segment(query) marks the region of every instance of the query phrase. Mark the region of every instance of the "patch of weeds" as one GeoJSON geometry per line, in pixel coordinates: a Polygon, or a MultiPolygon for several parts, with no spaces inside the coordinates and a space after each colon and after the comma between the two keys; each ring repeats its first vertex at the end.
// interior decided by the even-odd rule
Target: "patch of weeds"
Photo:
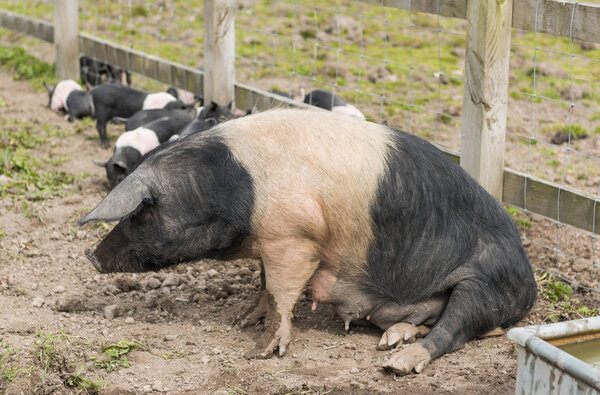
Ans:
{"type": "Polygon", "coordinates": [[[543,128],[543,132],[548,132],[553,133],[560,132],[569,135],[570,131],[572,139],[578,139],[583,138],[591,134],[590,131],[581,125],[576,123],[570,125],[562,123],[557,123],[559,124],[554,124],[543,128]]]}
{"type": "Polygon", "coordinates": [[[59,195],[65,188],[70,186],[76,181],[86,177],[87,175],[74,175],[54,170],[45,170],[41,168],[46,164],[54,165],[65,160],[64,157],[51,158],[40,155],[40,149],[49,143],[53,137],[63,138],[69,135],[69,133],[49,125],[36,125],[32,123],[11,119],[2,119],[0,123],[0,174],[4,174],[11,179],[9,183],[0,187],[0,196],[16,196],[27,195],[28,200],[38,200],[47,199],[59,195]]]}
{"type": "Polygon", "coordinates": [[[344,331],[336,330],[334,333],[335,336],[344,337],[346,336],[346,333],[344,331]]]}
{"type": "Polygon", "coordinates": [[[530,219],[526,217],[522,210],[516,207],[512,206],[508,206],[507,205],[506,210],[509,214],[515,221],[519,227],[524,228],[530,227],[533,223],[530,219]]]}
{"type": "Polygon", "coordinates": [[[141,5],[137,5],[133,7],[131,11],[132,12],[132,16],[137,17],[148,17],[148,13],[147,8],[141,5]]]}
{"type": "Polygon", "coordinates": [[[66,378],[65,383],[68,387],[81,389],[82,390],[89,394],[95,394],[99,393],[106,383],[105,380],[92,381],[84,377],[81,374],[77,373],[73,375],[66,378]]]}
{"type": "Polygon", "coordinates": [[[35,364],[41,368],[43,373],[42,376],[43,379],[50,370],[55,370],[62,371],[67,369],[68,362],[58,349],[58,343],[62,340],[69,340],[64,334],[55,335],[47,334],[37,330],[35,337],[33,347],[33,356],[35,364]]]}
{"type": "Polygon", "coordinates": [[[126,355],[130,352],[138,349],[143,350],[147,349],[147,347],[138,342],[126,340],[120,340],[118,343],[109,345],[103,348],[103,353],[105,354],[105,358],[101,360],[96,360],[94,364],[97,367],[105,370],[108,372],[116,371],[122,368],[128,367],[132,364],[127,360],[126,355]]]}
{"type": "Polygon", "coordinates": [[[4,99],[0,96],[0,108],[6,107],[7,104],[6,103],[4,99]]]}
{"type": "Polygon", "coordinates": [[[25,200],[21,202],[21,210],[23,214],[26,218],[33,219],[37,219],[40,223],[45,224],[45,220],[39,209],[36,206],[25,200]]]}
{"type": "Polygon", "coordinates": [[[546,164],[555,168],[558,168],[560,164],[559,160],[555,159],[551,159],[546,162],[546,164]]]}
{"type": "Polygon", "coordinates": [[[5,229],[4,228],[0,228],[0,240],[4,239],[6,235],[5,233],[5,229]]]}
{"type": "Polygon", "coordinates": [[[540,276],[536,275],[539,291],[542,297],[551,303],[546,309],[546,318],[553,322],[581,318],[585,318],[600,315],[600,309],[590,308],[582,303],[579,299],[573,297],[573,290],[570,285],[560,280],[554,279],[552,275],[545,273],[540,276]]]}
{"type": "Polygon", "coordinates": [[[43,79],[51,83],[54,83],[56,79],[55,72],[55,66],[42,61],[33,56],[26,53],[23,48],[17,47],[0,46],[0,65],[11,69],[14,73],[13,78],[17,80],[30,80],[36,87],[41,88],[43,79]]]}

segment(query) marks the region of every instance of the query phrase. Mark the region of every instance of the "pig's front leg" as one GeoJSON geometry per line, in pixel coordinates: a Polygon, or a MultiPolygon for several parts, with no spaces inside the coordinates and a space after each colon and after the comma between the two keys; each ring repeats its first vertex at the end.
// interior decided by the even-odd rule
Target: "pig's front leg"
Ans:
{"type": "Polygon", "coordinates": [[[301,238],[286,238],[286,239],[263,241],[261,245],[265,276],[266,292],[266,300],[268,307],[265,323],[265,332],[258,341],[256,347],[247,354],[247,358],[270,358],[274,352],[277,348],[280,356],[284,355],[291,340],[293,309],[306,285],[319,265],[319,261],[316,242],[301,238]]]}

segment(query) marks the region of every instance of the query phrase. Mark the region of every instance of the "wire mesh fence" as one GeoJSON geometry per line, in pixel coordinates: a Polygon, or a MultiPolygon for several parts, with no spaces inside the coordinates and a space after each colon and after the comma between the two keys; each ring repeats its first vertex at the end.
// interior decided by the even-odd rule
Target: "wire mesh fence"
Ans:
{"type": "MultiPolygon", "coordinates": [[[[412,6],[416,0],[408,1],[407,9],[388,7],[377,1],[340,0],[329,2],[316,0],[284,1],[239,0],[236,18],[236,80],[255,87],[287,94],[302,102],[304,95],[316,89],[326,89],[340,96],[363,112],[368,120],[387,123],[455,151],[460,151],[465,48],[465,19],[439,16],[443,0],[432,1],[435,14],[416,12],[412,6]]],[[[600,193],[600,44],[540,32],[542,0],[534,0],[535,18],[532,31],[512,30],[507,134],[505,158],[506,167],[558,185],[559,197],[554,202],[557,220],[537,216],[526,204],[523,210],[509,209],[519,226],[530,256],[535,265],[590,289],[600,290],[595,222],[590,233],[561,222],[560,192],[568,188],[593,197],[594,213],[600,193]]],[[[194,67],[203,67],[203,2],[187,0],[136,1],[80,0],[80,30],[159,57],[194,67]]],[[[52,20],[52,1],[6,0],[0,7],[48,21],[52,20]]],[[[572,2],[570,33],[583,3],[572,2]]]]}

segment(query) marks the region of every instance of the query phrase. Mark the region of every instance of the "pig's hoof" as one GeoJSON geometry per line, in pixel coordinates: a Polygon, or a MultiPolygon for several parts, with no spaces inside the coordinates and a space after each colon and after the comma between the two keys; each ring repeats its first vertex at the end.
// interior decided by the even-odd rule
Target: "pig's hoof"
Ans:
{"type": "Polygon", "coordinates": [[[408,345],[400,351],[392,356],[389,360],[382,365],[383,368],[394,373],[401,375],[409,374],[414,369],[415,373],[420,373],[431,360],[430,353],[419,343],[415,343],[408,345]]]}
{"type": "Polygon", "coordinates": [[[291,334],[289,330],[286,330],[281,327],[274,333],[265,332],[254,348],[244,356],[247,359],[267,359],[272,357],[276,349],[278,349],[278,355],[282,356],[286,353],[287,348],[291,341],[291,334]]]}
{"type": "Polygon", "coordinates": [[[430,329],[424,325],[417,326],[407,323],[400,322],[388,328],[382,336],[378,344],[377,349],[382,350],[387,350],[403,343],[412,343],[419,337],[424,337],[429,333],[430,329]]]}
{"type": "Polygon", "coordinates": [[[254,325],[259,322],[261,318],[265,317],[268,310],[268,306],[267,299],[262,291],[260,296],[259,294],[258,300],[251,304],[244,306],[234,321],[234,325],[237,325],[242,328],[246,328],[254,325]]]}

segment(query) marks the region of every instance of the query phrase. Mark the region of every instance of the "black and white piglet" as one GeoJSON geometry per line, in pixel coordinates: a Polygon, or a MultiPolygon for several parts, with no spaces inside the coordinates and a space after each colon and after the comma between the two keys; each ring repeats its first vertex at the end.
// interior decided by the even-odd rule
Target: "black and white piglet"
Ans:
{"type": "Polygon", "coordinates": [[[131,73],[128,71],[119,67],[106,62],[95,59],[85,55],[80,56],[80,77],[82,82],[89,88],[93,87],[106,82],[116,81],[128,86],[131,86],[131,73]]]}
{"type": "Polygon", "coordinates": [[[204,100],[202,96],[196,95],[189,91],[171,86],[167,90],[167,92],[188,106],[194,106],[197,102],[201,107],[204,103],[204,100]]]}
{"type": "Polygon", "coordinates": [[[93,102],[92,97],[88,92],[84,91],[76,81],[72,80],[64,80],[51,87],[44,82],[43,83],[49,95],[49,106],[52,111],[60,111],[68,113],[67,118],[70,121],[88,116],[92,116],[93,112],[93,102]]]}
{"type": "Polygon", "coordinates": [[[109,120],[114,117],[130,117],[140,110],[155,109],[182,109],[187,107],[167,92],[149,93],[127,87],[118,83],[108,83],[97,86],[91,92],[93,98],[94,116],[97,121],[97,129],[100,136],[102,146],[106,148],[110,145],[106,134],[106,125],[109,120]]]}
{"type": "Polygon", "coordinates": [[[314,90],[305,95],[304,99],[304,103],[313,105],[337,113],[352,116],[359,119],[364,120],[365,116],[354,106],[346,102],[340,97],[328,91],[322,90],[314,90]]]}
{"type": "Polygon", "coordinates": [[[173,137],[177,138],[179,132],[189,123],[188,119],[175,117],[164,117],[153,121],[132,131],[127,131],[119,137],[116,143],[112,157],[108,161],[104,162],[94,160],[95,164],[105,168],[107,176],[111,189],[115,187],[120,182],[143,161],[144,155],[173,137]]]}
{"type": "Polygon", "coordinates": [[[172,117],[185,118],[188,122],[197,118],[204,107],[197,107],[199,108],[183,109],[159,109],[143,110],[136,112],[133,116],[126,118],[113,117],[111,121],[117,123],[125,123],[125,130],[128,131],[134,130],[139,127],[158,119],[165,117],[172,117]]]}

